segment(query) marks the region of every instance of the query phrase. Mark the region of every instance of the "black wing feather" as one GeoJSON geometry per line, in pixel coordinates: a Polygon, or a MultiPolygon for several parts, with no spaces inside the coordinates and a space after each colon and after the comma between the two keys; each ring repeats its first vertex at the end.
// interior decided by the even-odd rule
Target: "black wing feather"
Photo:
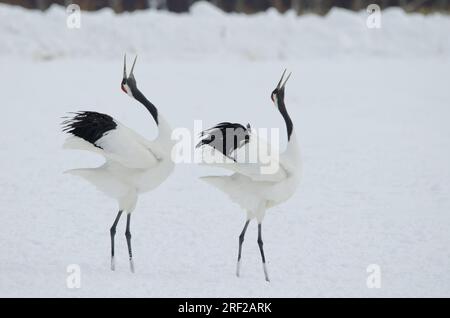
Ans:
{"type": "Polygon", "coordinates": [[[83,139],[97,147],[101,148],[94,143],[104,136],[110,131],[116,129],[117,124],[112,117],[108,115],[95,112],[85,111],[87,112],[77,112],[73,117],[68,119],[62,123],[63,127],[62,130],[67,133],[71,134],[75,136],[83,139]]]}
{"type": "Polygon", "coordinates": [[[250,141],[250,136],[251,128],[249,124],[246,127],[240,124],[236,123],[223,122],[211,128],[201,132],[200,136],[202,139],[196,147],[200,148],[204,146],[209,146],[219,151],[226,156],[232,159],[231,156],[234,151],[239,148],[246,144],[250,141]]]}

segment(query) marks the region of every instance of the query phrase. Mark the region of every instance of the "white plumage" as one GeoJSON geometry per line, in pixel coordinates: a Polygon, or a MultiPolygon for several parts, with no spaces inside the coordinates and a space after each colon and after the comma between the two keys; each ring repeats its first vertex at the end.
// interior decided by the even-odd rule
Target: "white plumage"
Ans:
{"type": "Polygon", "coordinates": [[[64,122],[64,130],[72,135],[64,143],[64,148],[89,151],[104,156],[105,162],[101,167],[93,168],[68,170],[67,173],[84,178],[105,194],[117,200],[119,212],[111,229],[111,269],[115,270],[114,255],[114,238],[117,224],[123,212],[127,213],[127,227],[126,234],[129,252],[131,270],[134,271],[131,248],[130,217],[136,206],[139,194],[145,193],[154,189],[167,179],[174,169],[174,164],[171,158],[171,151],[174,144],[171,139],[171,128],[167,121],[161,116],[155,106],[138,90],[133,73],[136,58],[128,79],[126,73],[126,59],[124,65],[124,77],[122,83],[122,88],[127,94],[141,103],[147,108],[158,126],[159,136],[153,141],[147,140],[108,115],[92,112],[79,112],[72,118],[64,122]]]}
{"type": "MultiPolygon", "coordinates": [[[[150,142],[116,121],[118,127],[96,141],[94,145],[79,137],[72,136],[67,139],[63,147],[67,149],[90,151],[104,156],[106,160],[104,164],[97,168],[68,170],[67,173],[79,176],[84,178],[94,185],[101,191],[109,196],[118,200],[119,204],[119,209],[128,213],[132,213],[135,207],[138,195],[152,190],[159,186],[170,175],[174,168],[174,164],[170,157],[170,152],[173,144],[169,137],[160,135],[156,140],[150,142]]],[[[158,121],[162,122],[160,114],[158,121]]]]}
{"type": "Polygon", "coordinates": [[[219,162],[208,163],[208,165],[224,168],[234,172],[228,176],[207,176],[202,179],[227,194],[232,201],[240,205],[247,213],[247,221],[239,238],[239,249],[237,269],[237,276],[239,276],[242,244],[250,220],[256,219],[258,223],[258,243],[260,248],[266,280],[269,281],[266,265],[261,234],[261,226],[267,209],[271,208],[288,200],[296,191],[300,178],[300,154],[296,134],[291,120],[287,112],[284,101],[284,93],[287,80],[282,84],[285,72],[277,87],[272,94],[272,99],[282,115],[286,122],[288,141],[286,150],[277,156],[262,159],[257,155],[253,157],[259,159],[254,162],[249,162],[247,158],[252,158],[253,152],[262,153],[271,153],[266,151],[258,152],[260,148],[270,149],[270,145],[261,139],[249,128],[236,124],[224,123],[205,131],[202,135],[203,139],[198,147],[213,149],[210,154],[219,162]],[[211,145],[220,133],[224,134],[225,129],[235,130],[237,128],[246,130],[248,138],[244,145],[240,141],[244,138],[237,136],[237,141],[232,158],[219,147],[211,145]],[[264,173],[263,168],[269,166],[278,167],[270,173],[264,173]]]}
{"type": "Polygon", "coordinates": [[[262,166],[250,164],[247,170],[245,164],[241,163],[213,165],[231,170],[236,173],[229,176],[212,176],[202,177],[201,179],[213,185],[229,195],[232,201],[238,204],[247,211],[250,219],[256,218],[260,224],[263,221],[265,210],[287,201],[295,192],[299,181],[299,172],[300,162],[293,165],[289,163],[290,158],[284,159],[281,155],[278,170],[275,174],[257,174],[256,171],[260,170],[262,166]]]}

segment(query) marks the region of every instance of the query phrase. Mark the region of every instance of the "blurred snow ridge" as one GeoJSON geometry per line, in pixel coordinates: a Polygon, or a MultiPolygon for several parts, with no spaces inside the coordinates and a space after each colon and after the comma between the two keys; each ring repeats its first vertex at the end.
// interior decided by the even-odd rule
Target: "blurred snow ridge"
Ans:
{"type": "Polygon", "coordinates": [[[181,15],[157,11],[145,11],[116,15],[109,8],[96,12],[81,12],[81,29],[69,29],[66,25],[67,16],[63,7],[54,6],[44,13],[0,4],[0,56],[14,56],[43,60],[72,57],[85,58],[112,59],[122,54],[125,49],[130,52],[137,52],[153,59],[176,60],[245,60],[249,61],[292,60],[316,57],[331,58],[346,56],[353,57],[379,56],[396,57],[415,57],[448,56],[450,51],[450,18],[440,14],[427,15],[407,14],[400,9],[389,9],[382,12],[382,29],[369,29],[366,24],[368,14],[364,11],[356,13],[342,9],[334,9],[326,16],[307,15],[299,17],[292,12],[282,15],[273,9],[251,16],[240,14],[226,14],[206,2],[199,2],[193,6],[190,13],[181,15]]]}

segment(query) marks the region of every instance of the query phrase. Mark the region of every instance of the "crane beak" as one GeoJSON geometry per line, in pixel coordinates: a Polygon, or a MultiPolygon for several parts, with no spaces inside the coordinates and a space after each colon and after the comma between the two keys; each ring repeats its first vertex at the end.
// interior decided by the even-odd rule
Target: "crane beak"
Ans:
{"type": "Polygon", "coordinates": [[[126,62],[127,58],[126,57],[126,53],[124,56],[124,64],[123,75],[123,79],[126,80],[129,78],[134,78],[134,70],[137,59],[137,54],[136,56],[133,63],[131,70],[129,75],[127,77],[127,71],[126,62]]]}
{"type": "Polygon", "coordinates": [[[290,78],[292,74],[292,72],[290,73],[289,74],[284,82],[283,86],[282,84],[282,89],[284,89],[286,85],[286,84],[290,78]]]}
{"type": "Polygon", "coordinates": [[[126,53],[124,56],[124,65],[123,74],[123,78],[126,82],[127,77],[126,62],[126,53]]]}
{"type": "Polygon", "coordinates": [[[276,88],[276,89],[280,89],[282,87],[281,85],[287,70],[285,69],[279,82],[276,88]]]}
{"type": "Polygon", "coordinates": [[[277,86],[277,90],[284,89],[286,85],[286,84],[290,78],[292,74],[292,72],[289,74],[283,84],[283,80],[286,74],[287,70],[285,69],[279,82],[277,86]]]}
{"type": "Polygon", "coordinates": [[[134,78],[134,70],[137,59],[137,54],[136,56],[133,63],[129,76],[129,78],[134,78]]]}
{"type": "Polygon", "coordinates": [[[123,91],[128,95],[132,97],[133,97],[133,89],[136,89],[136,84],[134,76],[134,69],[137,59],[137,55],[135,58],[129,75],[127,75],[127,57],[125,53],[124,58],[123,79],[121,87],[122,91],[123,91]]]}

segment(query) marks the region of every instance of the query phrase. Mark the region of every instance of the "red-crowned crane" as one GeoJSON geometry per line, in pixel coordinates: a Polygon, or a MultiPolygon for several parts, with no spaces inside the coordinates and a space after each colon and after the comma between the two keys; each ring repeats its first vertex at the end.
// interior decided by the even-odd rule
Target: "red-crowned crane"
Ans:
{"type": "Polygon", "coordinates": [[[250,144],[257,143],[257,148],[262,146],[263,141],[253,134],[250,124],[246,126],[224,122],[201,133],[201,140],[197,147],[204,149],[208,147],[216,155],[223,156],[219,162],[207,163],[211,165],[224,168],[235,172],[230,176],[211,176],[201,178],[205,181],[229,195],[230,199],[241,206],[248,213],[245,225],[239,237],[239,245],[236,275],[240,276],[240,270],[242,246],[247,228],[251,220],[256,218],[258,225],[258,243],[262,259],[264,274],[267,282],[269,279],[263,247],[262,233],[262,223],[267,209],[271,208],[288,200],[295,193],[300,177],[300,154],[293,123],[287,111],[284,99],[286,82],[290,79],[290,74],[284,82],[285,71],[275,90],[271,93],[271,98],[285,121],[287,132],[287,149],[276,158],[271,159],[278,168],[272,173],[265,173],[261,166],[266,166],[267,162],[258,161],[254,162],[248,162],[248,153],[243,160],[232,155],[243,149],[251,149],[250,144]]]}
{"type": "Polygon", "coordinates": [[[87,111],[75,113],[73,117],[63,122],[63,130],[71,135],[63,146],[68,149],[85,150],[102,155],[106,160],[104,164],[98,168],[78,169],[67,171],[71,174],[82,177],[94,185],[105,194],[117,200],[119,211],[110,230],[111,242],[111,270],[115,270],[114,247],[114,241],[117,224],[124,211],[127,215],[127,221],[125,234],[129,253],[130,269],[134,273],[134,265],[132,255],[130,224],[131,215],[135,208],[139,195],[154,189],[167,179],[174,169],[174,164],[171,158],[171,151],[174,144],[171,138],[172,129],[168,123],[153,104],[138,90],[134,74],[134,69],[137,57],[134,61],[129,76],[127,75],[125,55],[124,62],[124,70],[121,88],[125,93],[142,104],[149,112],[158,129],[158,136],[154,141],[149,141],[123,125],[109,115],[87,111]]]}

